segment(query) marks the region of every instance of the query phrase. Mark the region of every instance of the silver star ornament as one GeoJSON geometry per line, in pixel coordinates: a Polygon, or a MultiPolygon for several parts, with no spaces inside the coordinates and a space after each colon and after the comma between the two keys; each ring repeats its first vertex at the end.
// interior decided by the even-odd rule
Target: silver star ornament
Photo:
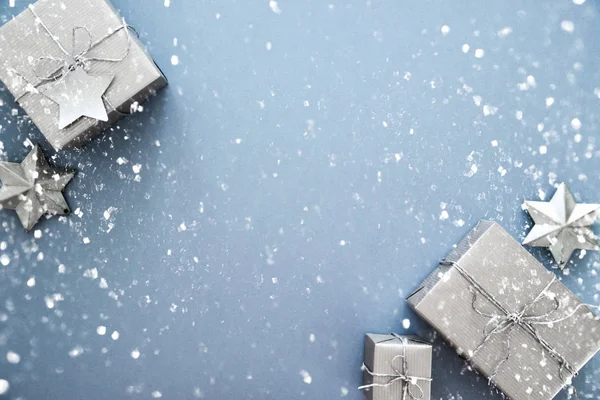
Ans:
{"type": "Polygon", "coordinates": [[[99,75],[95,76],[89,75],[82,67],[77,67],[74,71],[70,71],[63,76],[58,83],[43,91],[43,94],[59,105],[59,129],[63,129],[84,116],[96,119],[102,121],[108,121],[108,117],[102,97],[114,79],[113,75],[99,75]]]}
{"type": "Polygon", "coordinates": [[[524,240],[523,244],[529,246],[548,247],[558,265],[562,270],[576,249],[595,250],[600,250],[600,243],[590,227],[600,216],[600,204],[577,204],[571,192],[565,183],[561,183],[550,201],[546,202],[536,201],[525,201],[523,208],[527,210],[535,224],[524,240]]]}
{"type": "Polygon", "coordinates": [[[15,210],[25,230],[29,232],[44,214],[57,215],[65,215],[71,212],[62,192],[66,186],[71,180],[76,172],[59,170],[49,166],[40,148],[36,145],[21,163],[0,162],[0,180],[3,184],[0,188],[0,209],[15,210]]]}

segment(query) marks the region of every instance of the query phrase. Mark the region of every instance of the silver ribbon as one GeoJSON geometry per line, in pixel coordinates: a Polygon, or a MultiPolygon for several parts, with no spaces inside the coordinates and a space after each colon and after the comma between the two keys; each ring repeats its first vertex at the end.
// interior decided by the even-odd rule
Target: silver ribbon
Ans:
{"type": "MultiPolygon", "coordinates": [[[[82,68],[87,71],[89,67],[89,63],[93,61],[118,63],[124,60],[129,54],[131,50],[131,41],[130,30],[137,34],[134,28],[127,24],[122,17],[122,25],[95,41],[93,41],[92,36],[88,28],[81,26],[75,26],[72,31],[72,50],[70,53],[52,32],[35,11],[34,6],[30,4],[28,8],[34,16],[36,23],[40,25],[54,42],[64,55],[64,59],[51,56],[41,56],[35,60],[33,67],[33,73],[39,81],[35,86],[20,74],[17,74],[27,82],[29,86],[35,89],[49,82],[59,82],[77,68],[82,68]],[[124,56],[114,58],[89,56],[88,53],[93,49],[117,33],[122,30],[126,31],[127,38],[127,45],[124,56]],[[79,31],[83,32],[87,34],[86,46],[78,52],[76,52],[76,38],[79,31]],[[49,62],[55,67],[49,72],[45,73],[38,71],[39,66],[49,62]]],[[[27,90],[14,100],[18,103],[27,94],[32,90],[27,90]]],[[[103,96],[104,100],[108,103],[111,108],[118,112],[105,96],[103,96]]]]}
{"type": "Polygon", "coordinates": [[[520,327],[530,334],[559,364],[559,377],[567,384],[564,374],[565,369],[572,377],[577,375],[577,369],[572,365],[549,343],[541,335],[535,326],[542,325],[550,326],[570,318],[582,307],[598,308],[597,306],[581,303],[569,313],[557,319],[549,319],[550,315],[562,308],[559,299],[554,299],[553,306],[550,311],[537,315],[528,313],[529,309],[547,296],[546,292],[556,280],[555,275],[534,300],[527,304],[519,311],[513,312],[505,308],[495,297],[479,284],[475,278],[455,262],[444,260],[439,264],[453,267],[470,283],[470,290],[473,295],[472,309],[479,314],[490,319],[484,328],[484,337],[480,344],[475,348],[468,358],[470,362],[476,355],[494,335],[505,334],[504,344],[506,349],[506,357],[498,363],[489,377],[489,382],[493,381],[503,364],[511,357],[511,346],[510,337],[516,327],[520,327]],[[482,295],[486,300],[499,310],[501,314],[489,314],[479,309],[477,305],[478,295],[482,295]]]}
{"type": "Polygon", "coordinates": [[[363,362],[362,369],[374,378],[381,378],[389,380],[385,383],[375,383],[359,386],[358,390],[370,389],[376,387],[388,387],[397,383],[404,383],[402,396],[401,400],[420,400],[424,398],[424,393],[422,388],[418,383],[418,381],[424,381],[431,382],[432,378],[419,377],[408,375],[408,364],[406,356],[406,350],[408,343],[406,339],[394,333],[390,334],[403,342],[402,354],[395,356],[391,362],[391,367],[395,373],[391,374],[383,374],[372,372],[363,362]],[[397,368],[395,363],[399,359],[403,360],[401,368],[397,368]],[[413,392],[414,389],[418,389],[418,393],[413,392]]]}

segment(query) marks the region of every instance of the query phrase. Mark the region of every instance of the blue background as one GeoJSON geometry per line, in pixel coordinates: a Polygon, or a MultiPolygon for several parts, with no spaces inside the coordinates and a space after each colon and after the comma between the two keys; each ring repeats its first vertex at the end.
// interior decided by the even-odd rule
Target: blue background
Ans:
{"type": "MultiPolygon", "coordinates": [[[[0,268],[0,377],[11,383],[6,399],[38,399],[358,399],[365,332],[413,332],[435,341],[433,399],[500,399],[500,395],[458,358],[405,304],[404,299],[480,218],[496,220],[520,240],[530,228],[521,202],[552,196],[554,185],[565,180],[581,202],[600,202],[599,88],[600,4],[590,0],[579,6],[568,0],[483,2],[430,0],[414,2],[388,0],[336,1],[244,0],[160,1],[114,1],[170,79],[170,86],[146,104],[143,112],[127,118],[81,150],[62,151],[53,159],[55,165],[76,167],[80,172],[65,192],[75,215],[40,222],[37,235],[24,233],[13,211],[0,212],[0,255],[9,264],[0,268]],[[8,350],[20,354],[18,365],[5,360],[8,350]],[[99,325],[108,328],[104,336],[96,334],[99,325]]],[[[40,142],[53,155],[46,142],[3,87],[0,91],[1,160],[19,161],[28,153],[24,141],[40,142]]],[[[598,303],[600,254],[590,252],[558,276],[586,302],[598,303]]],[[[582,398],[600,398],[600,358],[596,357],[582,371],[575,384],[582,398]]],[[[0,7],[3,22],[22,11],[28,3],[18,0],[13,7],[5,0],[0,7]]],[[[534,248],[533,253],[552,269],[547,250],[534,248]]]]}

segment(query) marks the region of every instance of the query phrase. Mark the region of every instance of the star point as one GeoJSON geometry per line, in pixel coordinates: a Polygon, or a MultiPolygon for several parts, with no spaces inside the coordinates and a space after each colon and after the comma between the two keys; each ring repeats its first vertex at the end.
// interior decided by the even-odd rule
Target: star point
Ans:
{"type": "Polygon", "coordinates": [[[44,91],[43,94],[59,105],[59,129],[63,129],[76,121],[82,117],[88,117],[103,121],[108,121],[108,115],[102,97],[114,79],[114,75],[90,75],[82,68],[78,67],[73,71],[66,73],[59,82],[44,91]]]}
{"type": "Polygon", "coordinates": [[[70,209],[62,193],[64,189],[74,176],[75,172],[55,169],[48,164],[42,151],[38,146],[34,147],[21,163],[0,162],[0,180],[3,184],[0,188],[0,209],[15,210],[26,231],[30,231],[44,214],[57,215],[65,215],[70,213],[70,209]]]}
{"type": "Polygon", "coordinates": [[[535,224],[523,241],[524,246],[548,247],[558,265],[562,270],[576,249],[593,250],[600,250],[600,243],[590,227],[600,215],[600,204],[577,204],[571,192],[565,183],[561,183],[552,198],[548,202],[536,201],[525,201],[524,207],[528,212],[535,224]]]}

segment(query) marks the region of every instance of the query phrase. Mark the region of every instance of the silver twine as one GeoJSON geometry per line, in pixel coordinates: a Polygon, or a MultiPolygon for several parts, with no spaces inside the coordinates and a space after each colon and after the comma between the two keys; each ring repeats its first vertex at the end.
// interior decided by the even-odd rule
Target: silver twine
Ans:
{"type": "Polygon", "coordinates": [[[566,370],[572,377],[577,375],[577,369],[572,365],[549,343],[541,335],[535,326],[542,325],[551,326],[556,323],[569,319],[582,307],[598,308],[597,306],[581,303],[567,314],[557,319],[549,319],[550,315],[562,308],[559,299],[553,298],[553,308],[549,311],[538,315],[528,314],[529,309],[547,296],[546,292],[556,280],[556,275],[551,280],[534,300],[524,306],[520,311],[514,312],[507,309],[490,293],[479,284],[476,279],[455,262],[444,260],[439,264],[453,267],[470,283],[470,290],[473,295],[472,308],[477,314],[490,318],[484,329],[484,337],[480,344],[474,349],[468,359],[470,362],[476,355],[494,335],[505,334],[504,344],[506,349],[506,357],[498,363],[489,377],[489,381],[492,382],[502,366],[511,356],[511,335],[516,327],[521,327],[533,337],[559,364],[559,377],[567,384],[564,374],[566,370]],[[501,314],[489,314],[479,309],[477,305],[478,295],[481,295],[501,312],[501,314]]]}
{"type": "MultiPolygon", "coordinates": [[[[131,37],[129,32],[132,31],[137,35],[135,29],[126,23],[124,18],[122,18],[122,25],[95,41],[93,41],[91,33],[88,28],[81,26],[75,26],[72,31],[72,50],[70,53],[52,32],[35,11],[34,6],[30,4],[28,8],[34,16],[36,23],[40,25],[54,42],[64,55],[64,58],[49,56],[41,56],[34,61],[33,68],[33,72],[39,82],[33,86],[26,78],[19,74],[31,87],[35,89],[49,82],[59,82],[63,79],[71,72],[78,68],[82,68],[87,71],[89,67],[89,63],[93,61],[117,63],[123,61],[129,54],[131,50],[131,37]],[[127,46],[123,56],[115,58],[89,56],[88,53],[100,44],[122,30],[126,31],[127,41],[127,46]],[[83,32],[87,35],[86,46],[78,52],[76,52],[76,36],[79,31],[83,32]],[[49,72],[44,74],[38,71],[40,64],[49,62],[55,67],[49,72]]],[[[17,103],[32,90],[28,90],[15,99],[17,103]]],[[[117,111],[115,107],[103,96],[104,100],[108,103],[110,107],[117,111]]]]}
{"type": "Polygon", "coordinates": [[[372,372],[363,362],[362,369],[374,378],[380,378],[389,380],[385,383],[375,383],[359,386],[358,390],[370,389],[376,387],[388,387],[397,383],[404,383],[402,396],[401,400],[420,400],[424,398],[424,391],[417,381],[424,381],[431,382],[432,378],[419,377],[408,375],[408,364],[406,356],[406,350],[408,343],[406,339],[394,333],[390,334],[403,342],[402,354],[395,356],[391,362],[391,367],[395,373],[391,374],[383,374],[372,372]],[[395,362],[399,359],[403,360],[401,368],[397,368],[395,362]],[[412,390],[418,390],[417,394],[412,390]]]}

